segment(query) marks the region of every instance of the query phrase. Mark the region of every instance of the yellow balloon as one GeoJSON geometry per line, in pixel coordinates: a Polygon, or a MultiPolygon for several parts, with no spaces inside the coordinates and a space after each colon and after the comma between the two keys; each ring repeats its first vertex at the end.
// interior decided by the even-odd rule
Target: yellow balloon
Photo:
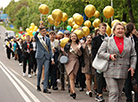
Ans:
{"type": "Polygon", "coordinates": [[[16,35],[16,38],[18,38],[18,35],[16,35]]]}
{"type": "Polygon", "coordinates": [[[78,29],[77,29],[73,32],[77,34],[78,38],[79,39],[80,39],[85,36],[84,32],[82,30],[78,29]]]}
{"type": "Polygon", "coordinates": [[[116,19],[112,21],[111,25],[113,28],[113,26],[116,22],[120,22],[120,21],[116,19]]]}
{"type": "Polygon", "coordinates": [[[72,28],[71,31],[72,32],[75,30],[72,28]]]}
{"type": "Polygon", "coordinates": [[[73,22],[72,25],[73,26],[77,23],[73,22]]]}
{"type": "Polygon", "coordinates": [[[96,11],[94,15],[97,19],[98,18],[100,14],[99,11],[96,11]]]}
{"type": "Polygon", "coordinates": [[[38,29],[37,25],[36,27],[35,25],[34,29],[38,29]]]}
{"type": "Polygon", "coordinates": [[[80,27],[79,25],[75,24],[73,27],[74,30],[80,27]]]}
{"type": "Polygon", "coordinates": [[[75,23],[80,26],[81,26],[84,20],[83,21],[83,16],[79,14],[75,16],[74,19],[75,23]]]}
{"type": "Polygon", "coordinates": [[[31,26],[35,26],[35,24],[33,23],[31,23],[31,26]]]}
{"type": "Polygon", "coordinates": [[[54,10],[53,10],[52,14],[52,18],[57,22],[61,21],[61,20],[63,16],[63,14],[61,10],[60,9],[56,9],[54,10]]]}
{"type": "Polygon", "coordinates": [[[106,32],[108,35],[109,37],[111,34],[111,30],[110,26],[107,25],[106,32]]]}
{"type": "Polygon", "coordinates": [[[98,18],[94,20],[93,23],[94,28],[95,27],[99,27],[100,23],[101,23],[100,18],[99,20],[98,18]]]}
{"type": "Polygon", "coordinates": [[[125,25],[127,25],[127,23],[123,21],[121,22],[125,25]]]}
{"type": "Polygon", "coordinates": [[[29,33],[29,35],[32,35],[33,31],[34,30],[30,30],[29,33]]]}
{"type": "Polygon", "coordinates": [[[79,13],[75,13],[73,16],[73,19],[75,19],[75,16],[79,15],[79,13]]]}
{"type": "Polygon", "coordinates": [[[52,23],[53,25],[54,21],[52,17],[52,15],[49,15],[48,17],[48,21],[51,25],[52,23]]]}
{"type": "Polygon", "coordinates": [[[26,28],[26,32],[30,31],[29,30],[29,28],[26,28]]]}
{"type": "Polygon", "coordinates": [[[54,25],[57,26],[61,23],[61,21],[59,22],[54,21],[54,25]]]}
{"type": "Polygon", "coordinates": [[[63,13],[62,21],[65,22],[67,20],[68,16],[66,13],[63,13]]]}
{"type": "Polygon", "coordinates": [[[49,10],[48,6],[46,4],[42,4],[39,6],[39,10],[41,14],[48,14],[49,10]]]}
{"type": "Polygon", "coordinates": [[[96,10],[94,5],[89,4],[89,5],[86,6],[84,10],[85,13],[88,18],[91,18],[94,14],[96,10]]]}
{"type": "Polygon", "coordinates": [[[107,18],[109,18],[113,16],[114,14],[114,10],[112,6],[106,6],[103,11],[104,16],[107,18]]]}
{"type": "Polygon", "coordinates": [[[72,25],[73,21],[73,18],[72,17],[68,19],[68,23],[70,26],[74,26],[72,25]]]}
{"type": "Polygon", "coordinates": [[[97,26],[94,30],[96,31],[96,30],[100,28],[98,27],[97,26]]]}
{"type": "Polygon", "coordinates": [[[69,38],[64,38],[60,40],[60,45],[63,49],[68,42],[69,38]]]}
{"type": "Polygon", "coordinates": [[[84,34],[85,32],[85,38],[88,34],[89,36],[90,30],[87,26],[83,26],[85,27],[82,27],[84,34]]]}
{"type": "Polygon", "coordinates": [[[30,25],[29,30],[33,30],[33,27],[31,26],[30,25]]]}
{"type": "Polygon", "coordinates": [[[91,27],[91,22],[88,20],[87,19],[84,23],[85,26],[90,27],[91,27]]]}

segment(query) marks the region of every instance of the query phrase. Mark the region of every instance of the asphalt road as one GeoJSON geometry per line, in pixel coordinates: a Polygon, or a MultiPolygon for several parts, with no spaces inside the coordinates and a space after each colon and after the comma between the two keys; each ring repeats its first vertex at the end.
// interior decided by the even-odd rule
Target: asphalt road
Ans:
{"type": "MultiPolygon", "coordinates": [[[[94,93],[92,98],[91,98],[85,94],[86,90],[83,92],[79,92],[79,90],[77,87],[76,90],[77,97],[75,100],[71,98],[68,92],[67,88],[67,86],[65,91],[61,91],[60,88],[60,83],[58,83],[59,89],[60,90],[55,90],[57,91],[51,89],[49,90],[53,93],[49,94],[46,94],[42,92],[37,92],[36,87],[36,76],[32,76],[32,78],[24,77],[22,75],[22,66],[19,66],[19,63],[13,59],[7,59],[4,45],[5,45],[4,39],[6,29],[2,26],[0,24],[0,32],[2,32],[1,35],[2,38],[0,40],[0,102],[95,102],[95,97],[94,93]]],[[[108,102],[108,92],[103,92],[104,96],[105,102],[108,102]]],[[[122,95],[122,102],[125,102],[125,97],[126,96],[122,95]]],[[[41,87],[42,89],[42,86],[41,87]]]]}

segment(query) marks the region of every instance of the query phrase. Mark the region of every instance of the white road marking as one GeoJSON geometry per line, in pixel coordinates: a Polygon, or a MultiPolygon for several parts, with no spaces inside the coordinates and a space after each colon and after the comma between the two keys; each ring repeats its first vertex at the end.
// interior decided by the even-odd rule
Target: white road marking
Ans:
{"type": "MultiPolygon", "coordinates": [[[[15,71],[12,69],[10,69],[11,71],[20,77],[29,84],[36,89],[36,86],[34,85],[26,79],[19,74],[15,71]]],[[[40,93],[43,95],[51,102],[56,102],[53,100],[49,97],[44,94],[40,93]]]]}
{"type": "Polygon", "coordinates": [[[41,101],[37,98],[35,96],[22,82],[8,69],[0,60],[0,64],[6,69],[9,74],[10,72],[10,74],[21,86],[28,94],[34,101],[35,102],[39,102],[41,101]]]}
{"type": "Polygon", "coordinates": [[[13,79],[6,71],[0,64],[0,67],[2,70],[6,75],[15,87],[20,94],[26,102],[31,102],[31,101],[26,95],[23,91],[19,86],[13,79]]]}

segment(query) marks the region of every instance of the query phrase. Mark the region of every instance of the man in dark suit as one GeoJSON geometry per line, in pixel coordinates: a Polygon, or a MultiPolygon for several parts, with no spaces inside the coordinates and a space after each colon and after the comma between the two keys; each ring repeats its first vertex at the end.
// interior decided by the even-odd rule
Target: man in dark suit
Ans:
{"type": "Polygon", "coordinates": [[[12,49],[11,51],[12,46],[9,39],[7,39],[6,46],[5,45],[6,49],[7,57],[9,60],[11,55],[12,49]]]}
{"type": "Polygon", "coordinates": [[[30,36],[28,35],[26,35],[26,41],[22,44],[22,48],[23,52],[22,51],[23,61],[23,76],[25,76],[26,72],[26,68],[27,62],[28,60],[28,77],[31,78],[32,77],[31,74],[31,65],[30,60],[31,62],[31,58],[30,54],[33,49],[32,43],[30,41],[30,36]]]}
{"type": "Polygon", "coordinates": [[[54,64],[54,60],[52,56],[52,53],[50,40],[46,35],[46,30],[44,26],[42,25],[40,25],[39,31],[37,31],[35,35],[34,36],[34,37],[36,41],[36,47],[37,45],[36,53],[35,57],[37,61],[38,70],[37,81],[37,90],[40,91],[41,91],[40,84],[41,77],[42,71],[42,67],[44,64],[44,75],[43,88],[43,92],[46,93],[52,93],[46,88],[48,88],[49,74],[49,69],[50,61],[51,59],[51,63],[54,64]],[[40,35],[37,34],[41,33],[40,34],[40,35]]]}
{"type": "MultiPolygon", "coordinates": [[[[101,23],[99,27],[100,32],[98,36],[95,36],[92,40],[92,59],[93,61],[95,57],[98,51],[98,50],[100,47],[105,37],[107,37],[106,30],[106,26],[108,26],[104,23],[101,23]]],[[[103,73],[100,73],[96,72],[96,76],[97,86],[97,95],[95,99],[98,101],[103,101],[104,100],[102,96],[102,91],[104,86],[107,86],[105,84],[105,80],[103,76],[103,73]]]]}

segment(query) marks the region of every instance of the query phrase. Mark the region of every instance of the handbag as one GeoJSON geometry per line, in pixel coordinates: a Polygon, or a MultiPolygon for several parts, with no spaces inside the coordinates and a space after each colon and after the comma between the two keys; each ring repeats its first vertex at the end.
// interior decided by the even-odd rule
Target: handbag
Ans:
{"type": "Polygon", "coordinates": [[[135,78],[133,76],[131,79],[132,86],[132,90],[137,93],[138,93],[138,86],[135,78]]]}
{"type": "MultiPolygon", "coordinates": [[[[108,60],[103,59],[98,57],[98,54],[96,54],[96,57],[95,57],[93,62],[92,65],[96,70],[97,68],[97,70],[99,73],[104,72],[106,72],[108,67],[108,60]]],[[[108,44],[109,46],[109,42],[108,40],[108,44]]]]}
{"type": "Polygon", "coordinates": [[[92,64],[92,66],[96,69],[101,72],[103,72],[107,71],[108,65],[108,60],[102,59],[98,57],[98,54],[96,54],[96,56],[92,64]]]}
{"type": "Polygon", "coordinates": [[[64,55],[61,56],[59,62],[60,60],[60,63],[64,64],[68,63],[69,59],[68,56],[64,55]]]}

